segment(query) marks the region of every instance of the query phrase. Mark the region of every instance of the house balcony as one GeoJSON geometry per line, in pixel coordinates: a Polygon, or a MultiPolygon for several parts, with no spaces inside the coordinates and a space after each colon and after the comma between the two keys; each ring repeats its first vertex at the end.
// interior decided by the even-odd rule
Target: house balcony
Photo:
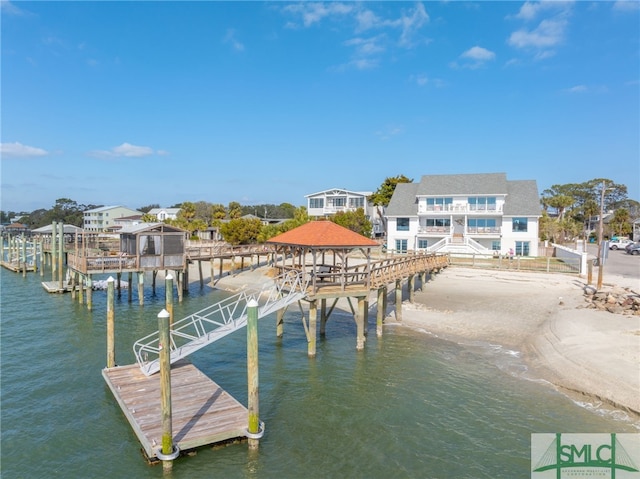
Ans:
{"type": "Polygon", "coordinates": [[[458,204],[444,205],[432,205],[418,204],[418,214],[446,214],[457,213],[479,215],[493,215],[502,214],[502,207],[500,206],[491,207],[483,206],[458,204]]]}
{"type": "Polygon", "coordinates": [[[431,236],[441,236],[445,235],[449,236],[453,234],[453,229],[450,227],[434,227],[418,226],[418,234],[426,235],[431,236]]]}

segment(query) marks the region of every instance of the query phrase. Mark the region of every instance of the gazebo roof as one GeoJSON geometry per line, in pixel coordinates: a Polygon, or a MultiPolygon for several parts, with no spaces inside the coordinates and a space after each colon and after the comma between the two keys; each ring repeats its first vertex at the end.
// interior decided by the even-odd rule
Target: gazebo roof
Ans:
{"type": "Polygon", "coordinates": [[[316,248],[346,248],[369,247],[375,247],[379,246],[378,242],[354,232],[331,221],[311,221],[301,226],[286,232],[267,240],[267,243],[292,245],[297,246],[304,246],[316,248]]]}

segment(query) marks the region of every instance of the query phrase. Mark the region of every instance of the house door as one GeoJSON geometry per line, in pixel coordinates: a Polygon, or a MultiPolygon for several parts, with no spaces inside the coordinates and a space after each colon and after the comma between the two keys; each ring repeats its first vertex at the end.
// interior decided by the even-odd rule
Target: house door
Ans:
{"type": "Polygon", "coordinates": [[[455,217],[453,221],[453,235],[456,236],[461,237],[459,236],[464,236],[465,229],[464,220],[465,222],[464,217],[455,217]]]}

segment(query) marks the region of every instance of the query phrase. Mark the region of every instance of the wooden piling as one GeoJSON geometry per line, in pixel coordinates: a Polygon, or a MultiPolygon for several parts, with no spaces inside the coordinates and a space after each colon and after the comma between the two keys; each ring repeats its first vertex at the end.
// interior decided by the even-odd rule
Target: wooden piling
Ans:
{"type": "Polygon", "coordinates": [[[385,316],[386,310],[385,303],[386,291],[386,287],[382,287],[377,289],[377,302],[376,325],[376,335],[381,338],[382,334],[382,330],[383,322],[385,316]]]}
{"type": "Polygon", "coordinates": [[[131,303],[132,301],[133,280],[133,274],[130,270],[127,277],[128,279],[128,286],[127,290],[128,302],[131,303]]]}
{"type": "Polygon", "coordinates": [[[396,280],[395,293],[395,301],[396,321],[402,321],[402,280],[396,280]]]}
{"type": "Polygon", "coordinates": [[[58,254],[58,270],[59,286],[60,290],[64,290],[64,281],[63,262],[65,242],[64,241],[64,223],[59,223],[58,227],[59,229],[58,254]]]}
{"type": "Polygon", "coordinates": [[[172,430],[171,380],[170,347],[169,331],[170,323],[169,324],[170,316],[169,312],[163,309],[158,315],[159,345],[160,382],[161,388],[161,414],[162,436],[161,441],[162,445],[161,450],[161,454],[165,457],[160,457],[163,461],[163,471],[171,471],[173,459],[169,459],[174,452],[172,430]]]}
{"type": "Polygon", "coordinates": [[[326,298],[322,298],[320,301],[320,336],[321,338],[325,337],[326,333],[326,324],[328,319],[326,302],[326,298]]]}
{"type": "Polygon", "coordinates": [[[309,302],[309,324],[307,333],[308,335],[308,357],[316,357],[316,341],[317,319],[317,303],[315,300],[309,302]]]}
{"type": "Polygon", "coordinates": [[[358,311],[356,317],[356,328],[357,332],[356,345],[356,350],[360,351],[364,349],[365,341],[364,326],[366,315],[366,297],[358,297],[358,311]]]}
{"type": "Polygon", "coordinates": [[[247,305],[247,360],[248,382],[248,443],[249,449],[257,449],[259,444],[259,439],[261,432],[259,417],[259,369],[258,346],[258,303],[255,299],[251,299],[247,305]]]}
{"type": "Polygon", "coordinates": [[[285,308],[281,308],[276,311],[276,336],[277,338],[281,338],[283,337],[284,329],[284,320],[285,308]]]}
{"type": "Polygon", "coordinates": [[[86,292],[87,308],[90,312],[92,309],[92,295],[93,291],[92,276],[89,274],[87,277],[86,283],[87,287],[86,292]]]}
{"type": "Polygon", "coordinates": [[[137,274],[138,280],[138,289],[139,305],[142,306],[144,305],[144,272],[140,270],[137,274]]]}
{"type": "Polygon", "coordinates": [[[56,282],[57,272],[57,222],[53,220],[52,224],[51,250],[50,256],[51,262],[52,278],[52,282],[56,282]]]}
{"type": "Polygon", "coordinates": [[[165,308],[169,315],[169,323],[171,327],[173,324],[174,314],[173,301],[174,303],[173,296],[173,276],[169,273],[165,278],[165,308]]]}
{"type": "Polygon", "coordinates": [[[414,300],[415,280],[415,275],[411,274],[408,278],[408,293],[409,301],[414,304],[414,300]]]}
{"type": "Polygon", "coordinates": [[[107,368],[115,367],[115,336],[114,313],[114,281],[113,277],[109,277],[107,281],[107,368]]]}

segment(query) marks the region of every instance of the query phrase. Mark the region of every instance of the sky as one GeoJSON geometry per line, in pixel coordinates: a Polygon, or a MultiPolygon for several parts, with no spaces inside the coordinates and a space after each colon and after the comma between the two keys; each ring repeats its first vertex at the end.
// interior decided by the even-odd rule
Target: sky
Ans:
{"type": "Polygon", "coordinates": [[[552,186],[604,178],[627,186],[630,199],[640,200],[640,2],[636,0],[585,2],[446,1],[434,2],[218,2],[118,1],[30,2],[1,0],[1,210],[19,212],[53,208],[57,199],[66,198],[83,205],[121,205],[136,209],[154,203],[166,208],[185,201],[219,203],[306,205],[305,195],[335,188],[374,192],[388,177],[403,175],[418,183],[424,174],[506,173],[508,180],[536,180],[540,192],[552,186]]]}

